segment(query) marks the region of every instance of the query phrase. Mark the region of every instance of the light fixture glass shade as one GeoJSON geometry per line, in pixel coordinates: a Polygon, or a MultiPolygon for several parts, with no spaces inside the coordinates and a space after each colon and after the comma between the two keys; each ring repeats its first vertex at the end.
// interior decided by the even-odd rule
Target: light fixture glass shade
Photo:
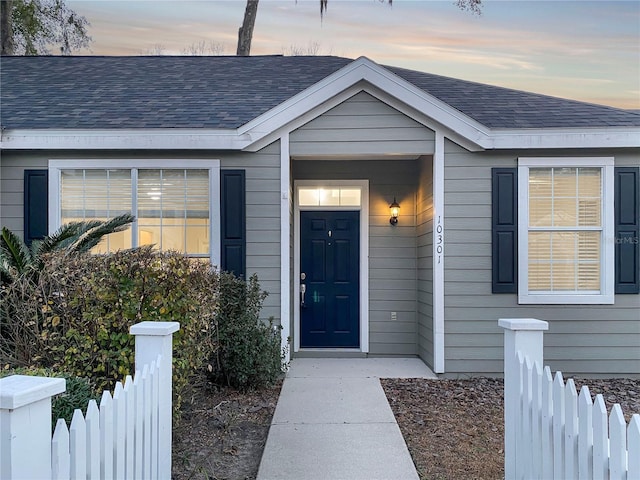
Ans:
{"type": "Polygon", "coordinates": [[[390,209],[390,224],[394,225],[397,224],[398,220],[400,206],[397,202],[395,196],[393,202],[389,207],[390,209]]]}

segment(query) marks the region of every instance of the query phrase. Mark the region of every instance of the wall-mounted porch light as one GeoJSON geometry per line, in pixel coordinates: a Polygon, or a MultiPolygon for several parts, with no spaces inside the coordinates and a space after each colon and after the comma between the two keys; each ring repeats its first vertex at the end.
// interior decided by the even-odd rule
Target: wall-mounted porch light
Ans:
{"type": "Polygon", "coordinates": [[[394,197],[393,203],[389,205],[390,211],[390,224],[395,226],[398,222],[398,218],[400,206],[397,202],[395,196],[394,197]]]}

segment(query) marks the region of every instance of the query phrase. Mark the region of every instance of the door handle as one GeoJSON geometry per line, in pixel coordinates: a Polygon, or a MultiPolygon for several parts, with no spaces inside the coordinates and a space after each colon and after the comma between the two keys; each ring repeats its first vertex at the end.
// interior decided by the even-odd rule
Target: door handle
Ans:
{"type": "Polygon", "coordinates": [[[303,308],[305,307],[305,300],[306,286],[305,284],[301,284],[300,287],[301,301],[300,305],[302,309],[303,308]]]}

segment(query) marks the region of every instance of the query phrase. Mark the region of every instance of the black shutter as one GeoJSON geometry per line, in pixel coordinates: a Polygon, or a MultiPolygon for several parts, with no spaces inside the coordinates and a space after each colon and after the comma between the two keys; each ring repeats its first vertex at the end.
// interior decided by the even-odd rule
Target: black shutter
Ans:
{"type": "Polygon", "coordinates": [[[615,200],[614,204],[615,212],[615,294],[636,294],[640,293],[640,213],[640,169],[632,167],[617,167],[615,171],[615,200]]]}
{"type": "Polygon", "coordinates": [[[24,170],[24,240],[27,245],[31,245],[32,241],[36,239],[43,239],[48,233],[48,170],[24,170]]]}
{"type": "Polygon", "coordinates": [[[517,190],[517,168],[492,168],[492,293],[517,293],[517,233],[518,229],[517,210],[518,201],[517,190]]]}
{"type": "Polygon", "coordinates": [[[246,227],[245,170],[221,170],[221,270],[232,272],[237,276],[244,278],[246,274],[246,227]]]}

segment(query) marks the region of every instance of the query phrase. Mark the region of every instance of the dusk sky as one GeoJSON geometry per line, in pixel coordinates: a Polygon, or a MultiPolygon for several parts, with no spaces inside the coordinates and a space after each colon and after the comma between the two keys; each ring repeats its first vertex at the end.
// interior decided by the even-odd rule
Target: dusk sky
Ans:
{"type": "MultiPolygon", "coordinates": [[[[260,0],[251,52],[255,55],[290,53],[292,49],[308,51],[312,45],[317,45],[318,54],[354,58],[365,56],[381,64],[397,66],[479,82],[625,108],[640,109],[640,1],[512,1],[483,0],[483,14],[479,17],[457,9],[452,1],[394,0],[392,8],[379,0],[329,0],[327,12],[321,21],[318,0],[260,0]]],[[[241,24],[246,2],[242,0],[171,0],[67,0],[67,5],[91,21],[89,31],[94,40],[90,50],[77,53],[99,55],[137,55],[162,48],[164,54],[179,54],[188,46],[202,42],[223,46],[224,54],[235,54],[238,28],[241,24]]]]}

